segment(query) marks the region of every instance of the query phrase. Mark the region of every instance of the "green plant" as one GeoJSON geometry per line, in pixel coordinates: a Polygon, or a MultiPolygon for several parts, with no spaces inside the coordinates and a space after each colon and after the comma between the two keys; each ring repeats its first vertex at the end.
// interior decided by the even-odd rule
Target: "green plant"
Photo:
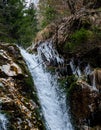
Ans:
{"type": "Polygon", "coordinates": [[[25,5],[25,0],[13,0],[3,1],[1,0],[0,3],[0,40],[4,42],[14,42],[23,46],[23,47],[27,47],[32,44],[31,43],[33,39],[33,37],[34,39],[38,30],[37,27],[37,23],[36,10],[33,3],[30,4],[29,7],[26,8],[25,5]]]}
{"type": "Polygon", "coordinates": [[[79,43],[84,42],[85,39],[86,41],[87,35],[88,30],[83,29],[85,28],[80,28],[82,29],[78,30],[72,34],[70,38],[72,42],[79,44],[79,43]]]}
{"type": "Polygon", "coordinates": [[[75,49],[76,46],[83,44],[88,41],[90,38],[93,37],[93,32],[89,30],[82,28],[80,30],[76,30],[73,34],[70,35],[70,38],[68,44],[66,43],[66,47],[67,47],[71,50],[75,49]],[[68,45],[68,46],[67,46],[68,45]]]}
{"type": "Polygon", "coordinates": [[[43,18],[41,26],[43,29],[45,27],[53,21],[56,17],[56,10],[51,6],[46,6],[43,13],[43,18]]]}
{"type": "Polygon", "coordinates": [[[68,76],[60,78],[59,77],[58,81],[60,85],[63,89],[66,87],[66,81],[67,83],[68,76]]]}
{"type": "Polygon", "coordinates": [[[77,82],[77,77],[76,79],[75,75],[72,75],[67,77],[65,82],[67,82],[66,88],[66,92],[67,96],[68,97],[75,88],[76,86],[77,88],[76,80],[77,82]]]}
{"type": "Polygon", "coordinates": [[[75,75],[73,75],[69,76],[63,77],[59,79],[58,80],[61,88],[64,89],[68,96],[69,93],[70,95],[70,93],[72,90],[76,85],[77,77],[76,79],[75,75]]]}
{"type": "Polygon", "coordinates": [[[77,79],[75,75],[70,75],[72,76],[68,76],[67,81],[69,85],[72,83],[77,81],[77,79]]]}

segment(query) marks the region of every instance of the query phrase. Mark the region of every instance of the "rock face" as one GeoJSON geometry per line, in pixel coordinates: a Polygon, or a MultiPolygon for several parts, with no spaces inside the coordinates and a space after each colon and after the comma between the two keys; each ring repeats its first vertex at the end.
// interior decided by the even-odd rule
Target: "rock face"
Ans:
{"type": "MultiPolygon", "coordinates": [[[[70,100],[71,112],[74,119],[74,124],[79,124],[75,126],[77,130],[79,128],[81,130],[87,130],[85,129],[93,130],[91,129],[98,130],[96,129],[100,130],[101,128],[101,107],[100,109],[101,103],[101,92],[100,94],[99,90],[96,85],[98,84],[95,83],[91,85],[86,81],[84,79],[82,80],[79,78],[76,83],[75,88],[74,86],[70,93],[70,100]]],[[[101,87],[101,84],[100,85],[101,87]]]]}
{"type": "MultiPolygon", "coordinates": [[[[65,61],[65,63],[61,68],[60,66],[59,71],[63,72],[62,75],[58,75],[63,78],[61,79],[68,85],[64,85],[66,86],[67,95],[69,95],[71,113],[73,121],[76,130],[80,129],[81,130],[101,130],[101,8],[101,3],[97,0],[77,0],[73,1],[71,0],[67,0],[71,13],[71,15],[63,19],[62,20],[48,26],[38,34],[36,38],[35,43],[33,46],[36,47],[42,42],[46,41],[51,40],[54,45],[60,54],[64,57],[65,61]],[[73,58],[74,62],[71,67],[70,63],[73,58]],[[70,77],[75,77],[76,79],[75,81],[73,78],[70,77]],[[87,67],[88,66],[90,66],[91,70],[87,67]],[[74,67],[73,69],[73,65],[74,63],[74,67]]],[[[33,51],[33,47],[29,48],[33,51]]]]}
{"type": "Polygon", "coordinates": [[[41,118],[39,114],[39,105],[38,101],[32,80],[31,81],[31,76],[29,73],[25,63],[21,55],[19,49],[15,46],[17,45],[10,44],[6,44],[0,43],[0,103],[1,113],[7,114],[6,115],[9,121],[8,122],[8,126],[10,130],[12,129],[13,130],[17,129],[22,130],[22,129],[27,130],[43,130],[44,128],[44,126],[41,120],[41,118]]]}
{"type": "Polygon", "coordinates": [[[87,38],[87,42],[84,42],[81,44],[81,48],[80,47],[80,46],[74,50],[78,51],[80,50],[84,52],[90,49],[90,50],[93,49],[99,45],[100,45],[100,38],[96,37],[97,33],[99,35],[101,35],[97,32],[101,30],[101,13],[100,9],[83,9],[85,10],[80,10],[80,11],[67,17],[62,19],[62,20],[55,23],[53,23],[49,25],[43,30],[37,34],[36,38],[33,45],[30,48],[30,50],[33,50],[33,48],[37,47],[39,44],[47,40],[47,41],[51,39],[58,50],[62,55],[67,52],[68,53],[69,44],[71,41],[71,35],[73,35],[76,31],[81,29],[84,28],[90,32],[88,32],[89,38],[87,38]],[[85,50],[81,49],[82,45],[85,50]],[[97,45],[96,43],[97,41],[97,45]],[[66,48],[68,49],[65,49],[66,48]]]}
{"type": "Polygon", "coordinates": [[[72,0],[67,0],[67,2],[69,6],[70,12],[73,14],[76,12],[85,8],[86,9],[91,8],[89,9],[94,9],[100,7],[101,6],[101,2],[100,4],[99,0],[74,0],[76,1],[72,0]]]}

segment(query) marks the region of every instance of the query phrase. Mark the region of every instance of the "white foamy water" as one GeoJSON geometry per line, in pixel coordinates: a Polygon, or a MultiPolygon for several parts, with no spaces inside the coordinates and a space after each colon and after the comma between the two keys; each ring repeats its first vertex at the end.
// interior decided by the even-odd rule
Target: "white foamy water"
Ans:
{"type": "Polygon", "coordinates": [[[78,76],[79,77],[82,75],[81,71],[78,65],[77,68],[74,63],[73,59],[71,59],[70,64],[71,69],[73,74],[78,76]]]}
{"type": "Polygon", "coordinates": [[[40,61],[44,59],[42,59],[42,53],[44,55],[45,59],[49,62],[51,62],[51,60],[56,61],[57,61],[58,64],[62,64],[64,62],[63,58],[60,57],[57,51],[53,48],[52,43],[52,42],[47,43],[49,42],[45,42],[45,43],[40,45],[38,48],[38,54],[40,61]]]}
{"type": "Polygon", "coordinates": [[[90,75],[92,72],[90,65],[89,64],[85,67],[84,72],[85,75],[90,75]]]}
{"type": "Polygon", "coordinates": [[[8,123],[7,119],[5,115],[0,113],[0,130],[7,130],[7,123],[8,123]]]}
{"type": "Polygon", "coordinates": [[[68,112],[68,108],[66,106],[66,98],[64,93],[59,89],[59,85],[58,85],[56,76],[51,75],[50,73],[45,71],[45,69],[42,64],[40,64],[42,61],[42,53],[44,53],[44,55],[47,59],[49,62],[51,57],[57,59],[57,62],[62,63],[63,61],[59,56],[57,52],[54,50],[53,50],[51,45],[47,43],[44,45],[43,43],[38,49],[38,55],[34,55],[28,54],[25,50],[21,49],[21,52],[25,60],[32,75],[38,94],[42,109],[43,114],[46,122],[46,126],[47,130],[73,130],[73,128],[71,124],[70,119],[68,112]],[[54,53],[55,51],[55,55],[54,53]]]}
{"type": "MultiPolygon", "coordinates": [[[[73,74],[77,76],[79,78],[83,78],[81,77],[85,75],[87,77],[89,75],[93,75],[92,85],[90,85],[85,82],[84,84],[86,85],[92,90],[98,91],[97,87],[96,89],[96,84],[94,70],[93,72],[89,64],[87,65],[83,71],[85,72],[83,74],[82,72],[79,67],[79,66],[76,67],[74,63],[74,61],[75,60],[71,59],[70,64],[71,69],[73,74]]],[[[83,82],[82,81],[82,83],[83,83],[83,82]]]]}

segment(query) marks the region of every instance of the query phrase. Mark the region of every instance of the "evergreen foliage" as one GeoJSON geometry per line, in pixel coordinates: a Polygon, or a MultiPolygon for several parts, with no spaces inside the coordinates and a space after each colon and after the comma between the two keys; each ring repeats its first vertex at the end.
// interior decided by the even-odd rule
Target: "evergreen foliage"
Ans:
{"type": "Polygon", "coordinates": [[[45,27],[52,22],[56,17],[56,13],[57,13],[55,9],[51,6],[47,5],[49,6],[46,6],[43,14],[44,19],[42,20],[42,24],[41,25],[43,29],[45,27]]]}
{"type": "Polygon", "coordinates": [[[69,13],[69,11],[67,6],[68,6],[66,1],[62,0],[57,0],[59,1],[53,0],[39,0],[39,7],[38,5],[39,11],[39,19],[40,25],[38,25],[42,28],[46,27],[46,26],[52,22],[53,22],[62,18],[63,17],[67,16],[69,13]]]}
{"type": "Polygon", "coordinates": [[[29,4],[31,5],[27,8],[26,9],[25,0],[3,0],[1,1],[0,2],[0,40],[6,42],[17,42],[15,43],[20,44],[25,47],[29,45],[34,37],[37,31],[37,24],[36,11],[34,5],[35,4],[29,4]]]}
{"type": "Polygon", "coordinates": [[[86,43],[89,39],[93,37],[93,33],[91,31],[84,28],[79,29],[81,30],[77,30],[70,36],[70,40],[68,41],[71,41],[67,43],[68,48],[71,50],[75,49],[75,47],[81,44],[82,44],[86,43]]]}
{"type": "MultiPolygon", "coordinates": [[[[41,19],[39,18],[41,22],[40,24],[41,28],[43,28],[47,26],[49,24],[54,20],[56,19],[57,13],[56,8],[54,8],[53,3],[52,4],[50,0],[42,0],[44,1],[40,0],[39,1],[39,16],[41,16],[41,19]]],[[[52,0],[52,1],[53,1],[54,0],[52,0]]]]}

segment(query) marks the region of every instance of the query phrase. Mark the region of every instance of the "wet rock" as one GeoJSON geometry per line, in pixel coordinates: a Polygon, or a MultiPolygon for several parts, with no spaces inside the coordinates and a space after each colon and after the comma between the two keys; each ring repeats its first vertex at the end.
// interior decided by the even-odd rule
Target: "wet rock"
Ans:
{"type": "Polygon", "coordinates": [[[93,121],[98,119],[96,118],[98,117],[94,115],[96,114],[94,113],[98,112],[100,116],[101,114],[101,112],[99,110],[99,102],[101,102],[100,96],[101,96],[98,92],[94,91],[91,90],[93,89],[88,88],[90,87],[85,84],[81,84],[81,87],[80,85],[72,91],[72,94],[70,98],[71,104],[70,102],[71,106],[71,111],[75,121],[77,122],[75,123],[79,125],[77,126],[84,124],[90,126],[100,125],[100,120],[99,118],[98,121],[96,121],[96,123],[93,121]]]}
{"type": "Polygon", "coordinates": [[[9,52],[10,50],[10,53],[15,54],[16,52],[13,46],[9,46],[8,49],[9,52]]]}
{"type": "Polygon", "coordinates": [[[93,75],[95,78],[95,83],[96,87],[100,92],[101,90],[101,69],[95,69],[93,73],[93,75]]]}
{"type": "Polygon", "coordinates": [[[36,93],[36,92],[33,86],[35,86],[34,85],[26,65],[22,57],[18,48],[14,45],[0,43],[0,58],[2,62],[1,61],[0,68],[0,98],[1,112],[5,113],[7,115],[9,122],[9,126],[8,126],[10,130],[18,129],[20,130],[24,129],[25,130],[43,130],[44,128],[44,126],[40,116],[38,112],[39,111],[39,105],[37,97],[35,94],[33,96],[33,92],[36,93]],[[38,113],[38,116],[37,114],[38,113]]]}
{"type": "MultiPolygon", "coordinates": [[[[74,86],[71,92],[70,96],[70,100],[71,112],[74,119],[74,124],[76,124],[76,127],[79,128],[80,128],[80,130],[92,129],[96,129],[100,130],[99,129],[101,125],[101,121],[100,123],[101,117],[101,111],[100,107],[101,103],[101,94],[97,88],[95,88],[96,86],[91,85],[81,77],[79,78],[78,79],[76,83],[77,85],[74,86]],[[82,126],[83,125],[85,126],[82,126]]],[[[97,72],[94,70],[93,74],[97,74],[96,73],[101,71],[99,69],[97,72]]],[[[95,82],[95,85],[97,85],[96,83],[98,82],[95,82]]]]}

